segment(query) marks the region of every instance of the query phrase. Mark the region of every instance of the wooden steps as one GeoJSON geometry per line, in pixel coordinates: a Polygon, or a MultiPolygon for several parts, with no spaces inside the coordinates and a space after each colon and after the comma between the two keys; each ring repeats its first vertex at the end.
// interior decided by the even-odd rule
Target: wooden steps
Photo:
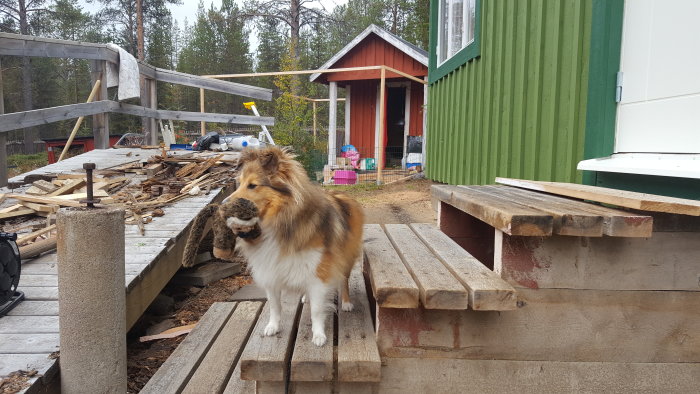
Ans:
{"type": "Polygon", "coordinates": [[[281,332],[274,336],[264,336],[263,331],[268,322],[269,306],[260,301],[247,301],[215,303],[143,389],[141,393],[236,393],[271,392],[309,393],[354,392],[369,390],[380,381],[381,364],[361,268],[359,262],[351,274],[350,297],[356,308],[351,312],[338,311],[337,323],[333,313],[328,314],[327,327],[328,342],[321,348],[311,343],[310,305],[300,303],[297,296],[283,295],[282,324],[281,332]]]}
{"type": "Polygon", "coordinates": [[[434,226],[427,224],[387,224],[384,231],[379,225],[365,225],[365,257],[375,299],[379,307],[412,309],[421,306],[426,309],[453,310],[464,310],[470,308],[476,310],[491,310],[502,311],[515,309],[517,301],[514,288],[485,266],[434,226]]]}

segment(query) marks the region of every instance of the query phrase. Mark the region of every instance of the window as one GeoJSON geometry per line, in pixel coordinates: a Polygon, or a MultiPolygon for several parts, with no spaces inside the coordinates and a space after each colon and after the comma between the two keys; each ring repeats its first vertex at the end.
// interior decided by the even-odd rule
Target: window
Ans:
{"type": "Polygon", "coordinates": [[[476,0],[440,0],[439,4],[440,10],[439,12],[440,18],[438,25],[439,36],[438,37],[438,62],[440,66],[447,60],[474,41],[475,9],[476,0]]]}
{"type": "Polygon", "coordinates": [[[431,3],[431,47],[430,82],[435,81],[479,54],[479,16],[480,0],[438,0],[431,3]]]}

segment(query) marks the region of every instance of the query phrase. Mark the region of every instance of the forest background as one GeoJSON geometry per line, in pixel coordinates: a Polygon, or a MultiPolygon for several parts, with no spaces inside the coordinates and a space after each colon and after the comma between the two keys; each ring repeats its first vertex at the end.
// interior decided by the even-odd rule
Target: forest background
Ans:
{"type": "MultiPolygon", "coordinates": [[[[0,0],[0,31],[61,39],[99,43],[115,43],[151,65],[197,75],[316,69],[370,24],[375,24],[422,48],[428,48],[429,0],[351,0],[328,11],[317,0],[222,0],[219,6],[212,4],[207,9],[201,1],[196,15],[182,23],[174,19],[168,7],[181,4],[181,0],[86,0],[96,12],[90,12],[77,0],[0,0]],[[257,43],[257,49],[251,51],[251,43],[257,43]]],[[[84,102],[91,89],[89,64],[86,60],[35,58],[0,57],[0,67],[5,113],[84,102]]],[[[328,86],[308,82],[308,76],[290,77],[272,77],[238,78],[231,81],[274,89],[272,102],[257,102],[261,116],[275,116],[277,122],[271,131],[278,144],[293,146],[306,165],[314,157],[322,159],[326,141],[328,105],[319,105],[320,137],[314,141],[311,136],[311,107],[309,102],[295,97],[328,98],[328,86]]],[[[158,82],[158,108],[172,110],[199,111],[199,89],[158,82]]],[[[41,139],[67,137],[74,124],[72,120],[11,132],[7,141],[22,141],[24,154],[34,153],[41,139]]],[[[206,112],[248,114],[242,104],[246,98],[214,92],[206,92],[206,112]]],[[[110,134],[143,133],[141,118],[124,115],[110,114],[110,134]]],[[[198,130],[198,122],[176,122],[175,133],[198,130]]],[[[81,128],[80,135],[92,135],[91,126],[88,120],[81,128]]],[[[207,124],[209,130],[231,130],[231,126],[207,124]]],[[[338,119],[343,119],[341,106],[338,119]]]]}

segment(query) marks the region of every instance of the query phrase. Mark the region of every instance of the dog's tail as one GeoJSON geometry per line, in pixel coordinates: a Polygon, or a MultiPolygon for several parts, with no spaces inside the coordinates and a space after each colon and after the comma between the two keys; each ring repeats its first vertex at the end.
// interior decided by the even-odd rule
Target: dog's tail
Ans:
{"type": "Polygon", "coordinates": [[[197,252],[204,229],[209,218],[216,213],[219,208],[219,204],[213,203],[206,206],[195,218],[192,224],[183,255],[182,264],[185,267],[191,267],[195,265],[195,261],[197,254],[197,252]]]}

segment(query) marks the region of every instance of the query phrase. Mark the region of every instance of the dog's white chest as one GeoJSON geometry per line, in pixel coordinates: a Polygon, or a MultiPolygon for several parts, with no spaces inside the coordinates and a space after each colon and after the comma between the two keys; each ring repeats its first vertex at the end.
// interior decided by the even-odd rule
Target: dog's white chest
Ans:
{"type": "Polygon", "coordinates": [[[239,249],[248,260],[251,273],[255,281],[264,288],[277,289],[285,289],[303,291],[311,284],[319,281],[316,271],[322,256],[321,248],[301,251],[290,255],[281,256],[279,243],[269,234],[263,234],[260,242],[254,245],[239,241],[239,249]]]}

